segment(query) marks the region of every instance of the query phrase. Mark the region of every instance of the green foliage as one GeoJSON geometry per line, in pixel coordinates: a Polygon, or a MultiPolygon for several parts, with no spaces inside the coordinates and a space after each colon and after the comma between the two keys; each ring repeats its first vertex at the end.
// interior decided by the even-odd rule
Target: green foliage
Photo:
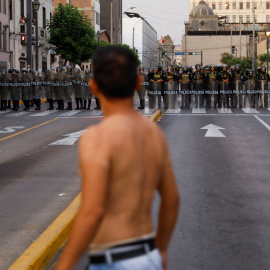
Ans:
{"type": "Polygon", "coordinates": [[[261,66],[266,65],[267,59],[267,53],[263,54],[260,54],[258,57],[258,62],[259,66],[261,66]]]}
{"type": "Polygon", "coordinates": [[[228,68],[228,69],[233,65],[240,64],[241,66],[242,71],[244,71],[244,73],[247,69],[251,69],[252,67],[252,58],[250,57],[235,57],[231,54],[224,52],[221,56],[220,62],[223,64],[227,64],[228,68]]]}
{"type": "Polygon", "coordinates": [[[50,33],[50,37],[48,42],[54,46],[56,53],[61,55],[65,59],[70,61],[76,64],[80,64],[87,61],[91,58],[94,51],[97,47],[97,43],[95,39],[95,32],[90,20],[87,15],[84,14],[84,12],[78,10],[78,8],[72,5],[66,4],[67,5],[59,4],[57,8],[55,8],[53,16],[51,21],[47,25],[50,33]]]}
{"type": "Polygon", "coordinates": [[[141,60],[140,62],[139,57],[133,49],[131,49],[129,45],[125,44],[117,44],[113,45],[109,43],[104,41],[100,41],[99,47],[100,45],[100,47],[111,46],[119,46],[130,50],[135,56],[136,57],[138,66],[141,64],[141,60]]]}

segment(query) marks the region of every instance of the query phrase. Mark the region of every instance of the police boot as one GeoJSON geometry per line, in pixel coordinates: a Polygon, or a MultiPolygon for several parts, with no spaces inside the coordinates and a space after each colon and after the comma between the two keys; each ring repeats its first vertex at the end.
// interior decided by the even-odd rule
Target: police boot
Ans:
{"type": "Polygon", "coordinates": [[[84,109],[83,108],[83,102],[82,98],[79,99],[80,105],[80,110],[84,109]]]}
{"type": "Polygon", "coordinates": [[[29,110],[29,101],[28,100],[24,100],[23,102],[25,107],[23,110],[29,110]]]}
{"type": "Polygon", "coordinates": [[[47,100],[49,104],[49,108],[46,110],[53,110],[54,109],[53,104],[53,100],[51,99],[47,99],[47,100]]]}
{"type": "Polygon", "coordinates": [[[86,110],[87,100],[84,100],[84,104],[83,109],[86,110]]]}
{"type": "Polygon", "coordinates": [[[90,110],[91,103],[91,99],[88,100],[88,105],[87,110],[90,110]]]}
{"type": "Polygon", "coordinates": [[[80,109],[79,106],[79,98],[74,99],[76,100],[76,106],[75,110],[79,110],[80,109]]]}
{"type": "Polygon", "coordinates": [[[142,100],[140,98],[140,107],[139,105],[138,109],[142,109],[142,100]]]}
{"type": "Polygon", "coordinates": [[[1,105],[0,110],[3,110],[3,100],[1,100],[1,105]]]}
{"type": "Polygon", "coordinates": [[[35,109],[40,110],[41,110],[41,99],[37,99],[37,108],[35,109]]]}
{"type": "Polygon", "coordinates": [[[68,107],[67,108],[68,110],[72,110],[72,102],[68,102],[68,107]]]}
{"type": "Polygon", "coordinates": [[[57,100],[57,106],[58,104],[57,109],[57,110],[61,110],[61,101],[59,100],[57,100]]]}
{"type": "Polygon", "coordinates": [[[7,100],[3,100],[3,106],[2,110],[4,110],[4,112],[7,108],[7,100]]]}
{"type": "Polygon", "coordinates": [[[13,106],[12,110],[13,110],[17,111],[18,109],[17,100],[13,100],[13,106]]]}
{"type": "Polygon", "coordinates": [[[96,102],[96,107],[93,109],[97,110],[101,110],[100,109],[99,99],[97,98],[95,98],[96,102]]]}
{"type": "Polygon", "coordinates": [[[62,100],[60,100],[60,106],[61,110],[64,110],[64,101],[62,100]]]}
{"type": "Polygon", "coordinates": [[[11,109],[11,100],[8,100],[7,107],[9,109],[11,109]]]}
{"type": "Polygon", "coordinates": [[[143,98],[141,101],[141,109],[145,109],[145,100],[143,98]]]}

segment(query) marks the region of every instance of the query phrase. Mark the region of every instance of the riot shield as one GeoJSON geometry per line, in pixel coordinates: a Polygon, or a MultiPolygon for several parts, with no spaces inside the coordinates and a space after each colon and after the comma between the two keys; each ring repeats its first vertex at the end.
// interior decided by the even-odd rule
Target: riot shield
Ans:
{"type": "Polygon", "coordinates": [[[189,109],[190,108],[191,98],[191,94],[189,93],[191,89],[190,88],[190,84],[188,83],[181,83],[181,91],[183,94],[181,95],[182,99],[182,101],[181,108],[185,108],[189,109]]]}
{"type": "Polygon", "coordinates": [[[165,82],[164,89],[164,108],[173,109],[177,109],[178,107],[178,96],[179,86],[178,81],[174,81],[170,82],[165,82]]]}
{"type": "Polygon", "coordinates": [[[31,100],[31,81],[29,76],[27,75],[29,74],[23,74],[21,78],[22,88],[21,92],[22,94],[22,99],[23,101],[27,101],[31,100]]]}
{"type": "Polygon", "coordinates": [[[255,80],[253,79],[247,81],[246,86],[247,94],[245,98],[245,107],[250,108],[255,108],[255,105],[257,104],[256,100],[257,102],[257,98],[256,96],[253,92],[255,91],[255,80]]]}
{"type": "Polygon", "coordinates": [[[266,80],[261,80],[259,85],[259,89],[261,92],[260,96],[261,106],[263,108],[268,108],[268,93],[265,93],[266,90],[268,90],[268,81],[266,80]]]}
{"type": "Polygon", "coordinates": [[[157,83],[157,81],[153,81],[155,82],[150,82],[149,85],[148,97],[149,99],[149,109],[161,108],[161,91],[162,87],[161,83],[157,83]]]}
{"type": "Polygon", "coordinates": [[[202,108],[204,105],[204,94],[202,93],[203,91],[203,84],[200,80],[196,80],[193,86],[194,91],[196,92],[195,95],[195,107],[198,108],[198,107],[202,108]]]}

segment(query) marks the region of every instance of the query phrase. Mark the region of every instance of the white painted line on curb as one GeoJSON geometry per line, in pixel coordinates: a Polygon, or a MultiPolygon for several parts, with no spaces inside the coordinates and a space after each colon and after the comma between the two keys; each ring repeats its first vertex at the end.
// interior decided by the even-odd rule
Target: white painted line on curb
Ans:
{"type": "Polygon", "coordinates": [[[85,110],[72,110],[74,111],[69,111],[59,115],[59,117],[68,117],[73,116],[80,113],[84,111],[85,110]]]}
{"type": "Polygon", "coordinates": [[[248,114],[255,114],[259,113],[256,109],[252,108],[242,108],[243,111],[248,114]]]}
{"type": "Polygon", "coordinates": [[[205,108],[193,108],[192,110],[192,114],[206,114],[206,112],[205,108]]]}
{"type": "Polygon", "coordinates": [[[5,116],[6,117],[17,117],[30,113],[28,112],[21,112],[19,113],[15,113],[5,116]]]}
{"type": "Polygon", "coordinates": [[[217,108],[217,111],[221,114],[232,114],[233,113],[231,109],[229,108],[217,108]]]}
{"type": "Polygon", "coordinates": [[[260,118],[256,115],[253,116],[260,122],[270,131],[270,126],[260,118]]]}
{"type": "Polygon", "coordinates": [[[169,109],[164,113],[173,113],[178,114],[182,111],[181,110],[180,108],[176,109],[169,109]]]}
{"type": "Polygon", "coordinates": [[[58,110],[49,110],[47,111],[46,111],[39,113],[31,115],[33,117],[41,117],[45,116],[58,112],[58,110]]]}
{"type": "Polygon", "coordinates": [[[140,114],[151,114],[151,115],[157,110],[155,109],[151,109],[147,108],[142,110],[141,109],[140,114]]]}
{"type": "Polygon", "coordinates": [[[10,112],[11,111],[0,111],[0,114],[2,114],[10,112]]]}

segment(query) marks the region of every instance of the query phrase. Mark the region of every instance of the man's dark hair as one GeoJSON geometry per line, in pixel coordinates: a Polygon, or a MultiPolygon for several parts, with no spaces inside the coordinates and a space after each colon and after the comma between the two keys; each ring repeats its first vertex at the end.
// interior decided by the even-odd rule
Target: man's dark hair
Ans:
{"type": "Polygon", "coordinates": [[[135,56],[129,49],[123,48],[119,46],[107,46],[102,48],[98,49],[93,58],[93,68],[94,78],[98,86],[100,91],[108,98],[125,98],[133,96],[135,89],[137,81],[137,69],[138,65],[137,60],[135,56]]]}

